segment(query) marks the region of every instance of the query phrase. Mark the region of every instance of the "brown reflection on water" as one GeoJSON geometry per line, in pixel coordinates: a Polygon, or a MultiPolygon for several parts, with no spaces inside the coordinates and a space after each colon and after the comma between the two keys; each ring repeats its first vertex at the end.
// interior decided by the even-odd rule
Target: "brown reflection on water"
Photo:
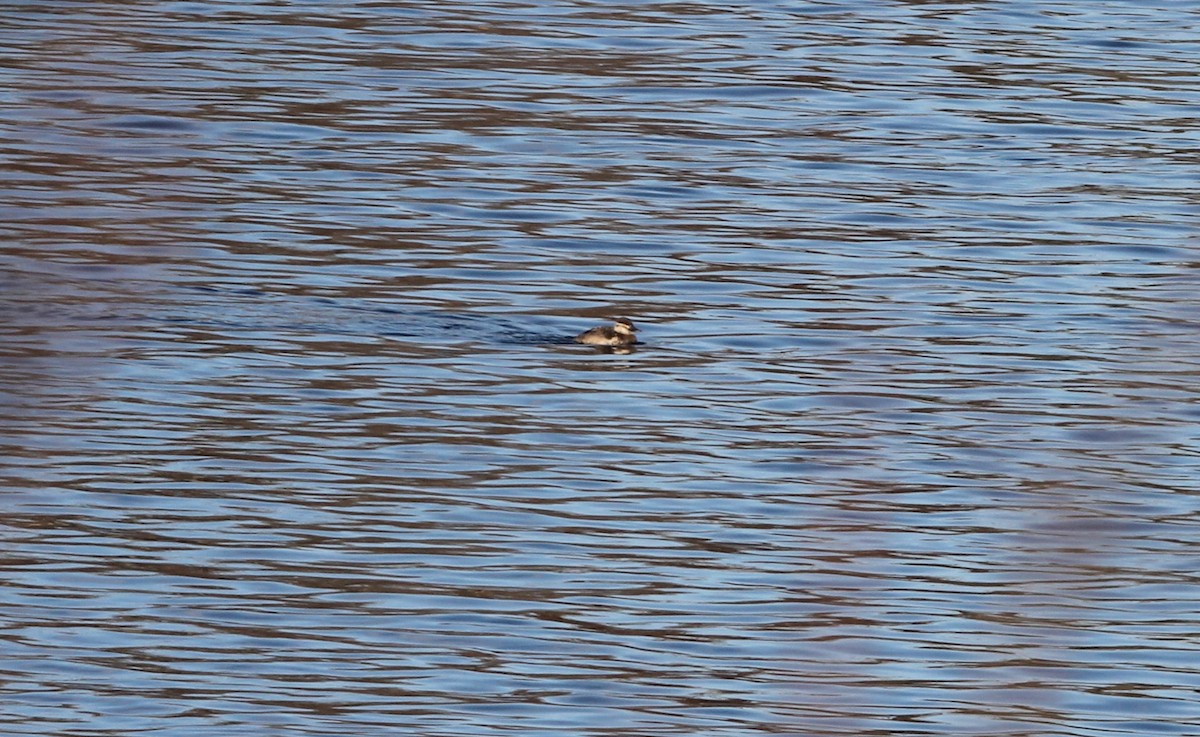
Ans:
{"type": "Polygon", "coordinates": [[[1065,5],[1036,9],[893,7],[392,5],[352,2],[335,7],[92,4],[15,10],[0,35],[12,58],[0,217],[0,401],[6,578],[0,590],[8,711],[27,734],[193,734],[214,729],[445,734],[1140,734],[1190,730],[1194,679],[1197,414],[1192,172],[1174,133],[1196,106],[1181,14],[1065,5]],[[629,314],[646,342],[631,354],[603,354],[569,342],[582,328],[629,314]]]}

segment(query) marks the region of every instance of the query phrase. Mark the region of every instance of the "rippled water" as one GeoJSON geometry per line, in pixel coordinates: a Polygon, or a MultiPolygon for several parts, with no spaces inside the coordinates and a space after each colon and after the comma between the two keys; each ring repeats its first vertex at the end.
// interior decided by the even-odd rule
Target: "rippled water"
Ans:
{"type": "Polygon", "coordinates": [[[9,2],[0,29],[4,49],[0,410],[3,446],[0,731],[24,735],[1094,735],[1199,734],[1200,365],[1197,11],[1186,3],[798,3],[358,2],[9,2]],[[645,344],[626,356],[570,344],[570,335],[619,314],[638,321],[645,344]]]}

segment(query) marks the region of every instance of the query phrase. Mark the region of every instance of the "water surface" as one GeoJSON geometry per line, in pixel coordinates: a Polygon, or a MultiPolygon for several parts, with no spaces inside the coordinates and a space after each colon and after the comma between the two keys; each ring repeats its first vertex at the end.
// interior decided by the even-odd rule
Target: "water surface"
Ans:
{"type": "Polygon", "coordinates": [[[22,735],[854,735],[1196,735],[1200,655],[1196,547],[1200,539],[1200,260],[1196,251],[1197,11],[1176,3],[608,3],[379,3],[179,2],[15,3],[0,24],[4,49],[0,406],[3,449],[2,731],[22,735]],[[607,354],[569,343],[570,335],[621,314],[638,321],[645,344],[629,355],[607,354]]]}

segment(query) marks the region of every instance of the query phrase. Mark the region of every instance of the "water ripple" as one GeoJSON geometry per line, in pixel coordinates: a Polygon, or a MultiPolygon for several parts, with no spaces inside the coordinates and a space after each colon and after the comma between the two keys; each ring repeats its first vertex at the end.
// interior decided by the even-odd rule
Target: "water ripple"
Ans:
{"type": "Polygon", "coordinates": [[[0,32],[9,56],[0,306],[5,569],[0,605],[8,689],[0,732],[25,735],[355,733],[479,734],[1128,735],[1193,733],[1196,656],[1197,327],[1194,18],[1182,8],[1070,3],[817,5],[403,3],[386,7],[363,0],[330,6],[263,3],[17,6],[0,32]],[[637,320],[644,342],[627,354],[571,344],[572,334],[621,314],[637,320]]]}

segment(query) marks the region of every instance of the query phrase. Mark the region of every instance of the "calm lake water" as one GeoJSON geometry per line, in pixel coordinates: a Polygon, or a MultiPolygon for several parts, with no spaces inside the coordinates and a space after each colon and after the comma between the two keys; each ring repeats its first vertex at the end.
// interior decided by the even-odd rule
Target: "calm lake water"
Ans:
{"type": "Polygon", "coordinates": [[[0,556],[0,732],[23,735],[419,735],[433,737],[865,735],[1089,736],[1200,735],[1200,75],[1200,9],[1178,2],[472,2],[88,2],[7,2],[0,25],[3,48],[0,316],[0,556]],[[630,354],[599,353],[568,338],[621,314],[638,322],[644,344],[630,354]]]}

